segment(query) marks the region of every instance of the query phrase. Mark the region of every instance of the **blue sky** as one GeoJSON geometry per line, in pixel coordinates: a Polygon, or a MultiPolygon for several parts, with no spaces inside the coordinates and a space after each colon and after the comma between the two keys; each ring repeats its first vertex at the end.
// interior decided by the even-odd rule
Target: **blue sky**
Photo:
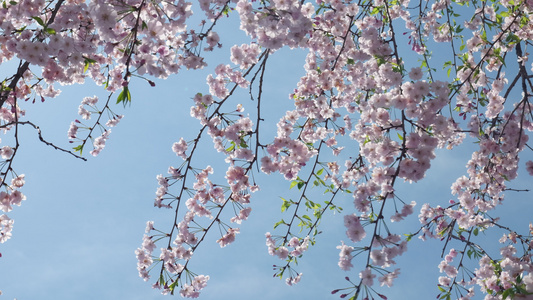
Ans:
{"type": "MultiPolygon", "coordinates": [[[[208,92],[204,77],[217,65],[213,61],[207,70],[180,73],[166,81],[158,81],[155,88],[140,80],[132,83],[132,106],[123,109],[119,104],[114,111],[126,115],[119,125],[113,129],[106,147],[98,157],[84,162],[40,143],[34,130],[26,126],[21,133],[21,149],[16,158],[15,169],[27,176],[23,191],[28,200],[8,214],[15,221],[12,239],[0,246],[0,289],[4,293],[1,299],[168,299],[138,277],[134,250],[140,246],[146,222],[155,219],[156,225],[170,222],[171,212],[152,207],[157,186],[156,175],[165,173],[170,165],[177,166],[182,162],[171,150],[171,145],[181,137],[191,139],[196,135],[197,121],[189,117],[190,98],[197,92],[208,92]]],[[[344,287],[343,276],[357,278],[360,267],[356,265],[353,272],[343,272],[337,267],[338,251],[335,247],[346,238],[342,215],[327,215],[322,224],[324,234],[318,237],[318,244],[309,249],[297,270],[304,273],[302,282],[292,288],[274,277],[271,265],[282,262],[268,255],[264,235],[280,217],[281,196],[287,196],[289,184],[278,175],[262,177],[264,189],[253,195],[251,217],[243,225],[235,243],[221,250],[215,241],[219,236],[211,235],[195,254],[192,264],[194,272],[211,276],[208,286],[202,293],[202,299],[274,299],[280,297],[299,299],[338,299],[338,295],[330,295],[331,290],[344,287]]],[[[414,185],[403,184],[399,191],[405,202],[416,201],[415,214],[408,220],[398,224],[397,233],[416,231],[418,221],[415,215],[424,202],[445,204],[450,196],[450,184],[463,173],[473,145],[469,141],[457,151],[440,150],[426,179],[414,185]]],[[[423,243],[416,239],[409,243],[409,252],[396,259],[402,273],[392,289],[379,289],[391,299],[433,299],[438,292],[436,286],[442,244],[432,241],[423,243]]],[[[28,118],[40,126],[46,139],[64,147],[71,147],[67,140],[67,131],[71,121],[77,118],[77,107],[84,96],[99,95],[103,100],[106,96],[102,88],[88,85],[61,87],[63,92],[57,99],[48,99],[45,103],[25,104],[28,118]]],[[[264,101],[271,108],[264,113],[273,133],[283,107],[291,107],[288,97],[303,71],[303,52],[283,50],[272,57],[266,81],[264,101]]],[[[501,209],[503,224],[526,230],[531,218],[531,194],[521,193],[510,195],[501,209]]],[[[229,39],[218,53],[210,56],[218,63],[229,63],[229,47],[243,36],[232,31],[224,35],[220,32],[222,40],[229,39]]],[[[522,174],[514,188],[531,188],[530,178],[522,174]]],[[[344,194],[342,206],[348,211],[352,210],[352,199],[344,194]]],[[[210,148],[203,153],[207,165],[214,152],[210,148]]],[[[0,72],[9,72],[3,64],[0,72]]],[[[221,167],[214,171],[223,172],[221,167]]]]}

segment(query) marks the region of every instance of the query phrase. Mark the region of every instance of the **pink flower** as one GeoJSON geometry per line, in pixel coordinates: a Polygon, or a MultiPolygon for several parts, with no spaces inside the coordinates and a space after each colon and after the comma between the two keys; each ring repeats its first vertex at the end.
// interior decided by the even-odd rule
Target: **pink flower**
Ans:
{"type": "Polygon", "coordinates": [[[145,232],[146,233],[147,233],[154,229],[153,225],[154,223],[154,221],[148,221],[146,225],[145,232]]]}
{"type": "Polygon", "coordinates": [[[287,258],[289,254],[289,252],[287,248],[285,247],[280,247],[276,250],[275,251],[275,255],[276,255],[281,259],[283,260],[287,258]]]}
{"type": "Polygon", "coordinates": [[[245,173],[245,170],[241,167],[229,167],[227,173],[226,171],[226,175],[227,181],[230,186],[231,190],[233,193],[237,193],[244,190],[249,187],[248,177],[245,173]]]}
{"type": "Polygon", "coordinates": [[[74,139],[76,138],[77,130],[78,132],[78,127],[75,122],[72,122],[68,131],[68,138],[70,139],[74,139]]]}
{"type": "Polygon", "coordinates": [[[198,291],[203,289],[207,285],[207,281],[211,278],[208,276],[203,275],[199,275],[195,277],[192,282],[192,286],[198,291]]]}
{"type": "Polygon", "coordinates": [[[239,211],[239,215],[232,218],[231,219],[230,221],[239,224],[241,224],[242,221],[247,220],[248,217],[252,209],[251,207],[246,207],[248,208],[244,208],[239,211]]]}
{"type": "Polygon", "coordinates": [[[235,235],[239,233],[241,231],[237,228],[229,228],[227,232],[223,237],[216,241],[218,242],[221,248],[225,247],[235,241],[235,235]]]}
{"type": "Polygon", "coordinates": [[[374,274],[372,274],[372,270],[368,267],[366,269],[360,272],[359,276],[362,280],[362,284],[368,286],[372,286],[374,282],[373,283],[373,279],[377,276],[374,274]]]}
{"type": "Polygon", "coordinates": [[[0,156],[4,159],[10,159],[14,152],[12,148],[8,146],[5,146],[0,149],[0,156]]]}
{"type": "Polygon", "coordinates": [[[387,265],[387,255],[381,250],[376,249],[371,251],[370,257],[372,260],[374,265],[382,267],[383,266],[387,265]]]}
{"type": "Polygon", "coordinates": [[[533,161],[529,160],[531,161],[527,161],[526,164],[526,169],[529,174],[529,175],[533,176],[533,161]]]}
{"type": "Polygon", "coordinates": [[[24,181],[25,176],[26,175],[22,174],[18,176],[14,178],[13,177],[11,184],[13,188],[21,188],[25,183],[25,179],[24,181]]]}
{"type": "Polygon", "coordinates": [[[16,190],[12,192],[9,198],[10,198],[11,204],[14,205],[20,206],[22,201],[25,200],[26,200],[26,196],[21,193],[20,191],[16,190]]]}
{"type": "Polygon", "coordinates": [[[352,215],[348,215],[344,216],[344,223],[347,228],[346,235],[354,242],[358,242],[362,240],[366,235],[366,233],[360,222],[358,217],[354,214],[352,215]]]}
{"type": "Polygon", "coordinates": [[[353,260],[352,252],[354,249],[353,247],[345,245],[343,241],[342,244],[338,246],[337,245],[337,249],[340,249],[339,256],[339,260],[338,264],[341,269],[345,271],[346,271],[350,270],[353,266],[351,262],[352,258],[353,260]]]}
{"type": "Polygon", "coordinates": [[[5,212],[10,212],[12,209],[10,198],[10,195],[7,193],[3,191],[1,192],[0,193],[0,209],[5,212]]]}
{"type": "Polygon", "coordinates": [[[440,276],[438,280],[440,285],[445,286],[449,286],[451,283],[451,279],[448,277],[444,276],[440,276]]]}
{"type": "Polygon", "coordinates": [[[114,117],[106,122],[106,126],[111,127],[115,127],[123,117],[123,115],[118,115],[114,117]]]}
{"type": "Polygon", "coordinates": [[[398,277],[399,273],[399,269],[396,269],[395,271],[388,273],[378,279],[380,283],[381,286],[388,285],[386,286],[391,287],[393,284],[393,280],[398,277]]]}
{"type": "Polygon", "coordinates": [[[301,277],[303,274],[304,273],[300,273],[295,277],[291,277],[286,279],[286,284],[290,286],[291,286],[298,283],[299,281],[300,283],[301,277]]]}
{"type": "Polygon", "coordinates": [[[416,68],[412,68],[409,74],[410,79],[415,80],[413,81],[420,80],[422,77],[422,72],[421,68],[417,67],[416,68]]]}
{"type": "Polygon", "coordinates": [[[6,241],[11,238],[14,220],[10,219],[7,215],[3,214],[1,215],[0,216],[0,243],[4,243],[6,241]]]}
{"type": "Polygon", "coordinates": [[[528,275],[524,276],[522,281],[523,281],[526,286],[525,287],[527,292],[533,293],[533,273],[530,272],[528,275]]]}
{"type": "Polygon", "coordinates": [[[188,284],[184,284],[182,287],[181,291],[180,289],[180,294],[182,297],[189,298],[198,298],[200,294],[199,292],[194,289],[194,287],[188,284]]]}
{"type": "Polygon", "coordinates": [[[187,150],[188,146],[186,142],[183,138],[180,138],[179,142],[177,142],[173,144],[172,149],[176,154],[176,155],[181,157],[181,158],[185,159],[187,158],[187,154],[186,156],[185,152],[187,150]]]}

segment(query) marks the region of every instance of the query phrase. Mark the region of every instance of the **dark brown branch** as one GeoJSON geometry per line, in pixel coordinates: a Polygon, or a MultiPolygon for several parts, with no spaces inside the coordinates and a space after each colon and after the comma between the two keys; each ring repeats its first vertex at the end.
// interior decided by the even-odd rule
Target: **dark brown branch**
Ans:
{"type": "Polygon", "coordinates": [[[40,127],[29,121],[23,121],[21,122],[15,122],[7,124],[5,125],[14,125],[12,124],[19,125],[29,125],[35,129],[36,129],[39,137],[39,140],[48,146],[50,146],[57,150],[68,153],[75,157],[84,161],[87,161],[87,159],[76,154],[70,151],[57,146],[52,143],[47,141],[43,138],[42,133],[40,127]]]}

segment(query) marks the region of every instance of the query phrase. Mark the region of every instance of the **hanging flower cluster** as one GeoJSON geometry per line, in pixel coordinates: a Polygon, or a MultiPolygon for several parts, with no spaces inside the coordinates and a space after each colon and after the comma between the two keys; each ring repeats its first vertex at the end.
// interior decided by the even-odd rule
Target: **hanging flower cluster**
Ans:
{"type": "MultiPolygon", "coordinates": [[[[346,239],[339,242],[339,268],[354,274],[345,287],[332,291],[350,299],[388,299],[376,285],[391,287],[401,272],[394,259],[408,251],[408,243],[413,237],[442,240],[445,257],[438,267],[443,275],[436,282],[439,299],[471,299],[480,291],[487,300],[527,297],[533,293],[532,228],[514,230],[491,214],[503,201],[506,192],[524,190],[513,185],[521,169],[533,176],[529,137],[533,129],[531,65],[527,52],[533,38],[533,6],[531,1],[433,1],[265,0],[204,0],[193,3],[182,0],[167,1],[125,0],[118,1],[22,0],[5,2],[0,9],[0,61],[20,60],[15,74],[2,82],[0,92],[0,128],[12,138],[1,148],[0,181],[5,190],[0,192],[0,206],[5,213],[26,198],[18,189],[24,184],[24,175],[16,175],[11,165],[19,146],[17,131],[20,125],[38,126],[26,120],[20,101],[58,96],[57,84],[82,84],[88,79],[104,87],[109,94],[103,105],[97,96],[83,98],[78,113],[83,121],[73,120],[67,134],[80,156],[86,145],[92,145],[91,155],[99,155],[110,136],[111,129],[124,117],[112,111],[112,103],[132,104],[131,86],[136,78],[155,86],[152,77],[165,78],[184,69],[198,69],[208,66],[204,54],[221,46],[221,38],[215,30],[221,17],[237,17],[250,42],[231,47],[231,64],[218,64],[207,78],[207,89],[194,95],[190,115],[199,121],[199,132],[193,137],[184,136],[171,146],[179,162],[168,168],[168,175],[159,175],[154,206],[170,210],[173,223],[168,230],[149,221],[141,247],[136,250],[139,275],[145,280],[155,279],[154,288],[196,299],[211,277],[194,273],[188,264],[210,231],[220,232],[215,242],[225,248],[237,238],[242,222],[250,218],[253,193],[259,189],[256,173],[281,174],[300,195],[295,199],[282,199],[282,212],[289,215],[274,225],[274,232],[266,234],[267,253],[282,260],[274,274],[292,285],[303,279],[295,267],[316,240],[323,215],[330,210],[343,211],[346,239]],[[422,182],[440,148],[452,150],[466,141],[475,141],[476,148],[466,166],[466,172],[451,185],[452,200],[433,195],[439,205],[422,204],[418,216],[421,226],[410,232],[397,232],[394,225],[413,215],[417,202],[402,200],[398,185],[422,182]],[[265,136],[263,108],[274,102],[263,99],[269,58],[283,47],[307,50],[303,75],[289,97],[293,107],[280,118],[275,136],[265,136]],[[209,139],[227,167],[221,171],[197,154],[205,139],[209,139]],[[476,237],[484,230],[503,230],[501,251],[497,256],[486,250],[486,241],[476,237]],[[340,195],[350,195],[353,203],[341,203],[340,195]],[[201,18],[200,27],[190,27],[194,16],[201,18]],[[238,88],[248,90],[249,97],[236,96],[238,88]],[[314,187],[323,190],[320,200],[310,190],[314,187]]],[[[6,214],[0,216],[1,243],[10,238],[13,221],[6,214]]],[[[78,155],[40,139],[59,150],[78,155]]]]}

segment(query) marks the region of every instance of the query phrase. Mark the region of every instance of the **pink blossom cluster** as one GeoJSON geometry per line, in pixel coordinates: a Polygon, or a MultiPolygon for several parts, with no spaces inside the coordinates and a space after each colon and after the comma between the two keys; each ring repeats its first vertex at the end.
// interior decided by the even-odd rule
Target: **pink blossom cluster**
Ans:
{"type": "Polygon", "coordinates": [[[232,46],[231,51],[231,55],[230,60],[236,65],[240,66],[241,69],[247,69],[258,62],[258,58],[261,52],[261,48],[256,44],[243,44],[239,46],[237,45],[232,46]]]}
{"type": "MultiPolygon", "coordinates": [[[[298,189],[299,199],[284,202],[283,210],[292,212],[291,221],[282,221],[285,234],[266,234],[268,252],[288,263],[277,268],[276,276],[287,276],[286,284],[296,284],[303,276],[291,267],[315,241],[322,215],[329,209],[341,211],[337,205],[341,193],[351,194],[353,205],[344,206],[347,243],[339,244],[339,267],[346,272],[358,265],[359,282],[350,282],[353,298],[387,298],[373,289],[374,279],[389,287],[401,271],[391,268],[411,237],[443,239],[445,248],[457,243],[465,250],[455,246],[438,266],[443,275],[437,280],[444,299],[455,290],[461,300],[472,299],[476,283],[488,299],[498,299],[533,290],[530,236],[517,234],[489,215],[502,203],[522,167],[533,176],[533,161],[520,162],[525,152],[533,148],[527,143],[533,129],[531,67],[527,46],[533,38],[532,1],[468,2],[433,1],[416,4],[405,1],[371,1],[363,5],[350,1],[245,0],[157,1],[135,0],[86,2],[77,0],[5,2],[0,11],[0,62],[19,59],[19,67],[0,89],[0,126],[16,138],[17,126],[25,123],[20,101],[58,96],[57,85],[81,84],[90,79],[110,93],[102,109],[97,107],[98,97],[84,97],[77,111],[87,125],[78,120],[71,123],[67,138],[79,144],[73,149],[81,153],[86,143],[92,143],[92,156],[102,152],[111,130],[124,117],[113,112],[109,101],[132,103],[131,86],[139,79],[155,85],[148,77],[167,78],[183,69],[199,69],[208,65],[204,53],[223,46],[216,27],[223,16],[240,17],[240,27],[251,41],[231,48],[231,66],[221,62],[206,79],[210,94],[196,94],[189,114],[200,121],[198,136],[173,143],[172,151],[183,160],[178,168],[169,167],[167,176],[159,175],[154,205],[171,209],[175,221],[167,234],[148,224],[142,245],[136,252],[140,277],[148,281],[150,268],[159,263],[161,275],[153,286],[171,295],[178,286],[183,297],[197,298],[210,277],[192,273],[187,264],[209,230],[220,229],[219,245],[224,248],[233,242],[241,229],[229,226],[225,220],[239,224],[250,217],[252,194],[257,188],[254,165],[267,174],[280,173],[298,189]],[[437,155],[437,149],[453,149],[468,139],[478,144],[466,166],[466,173],[451,184],[452,201],[422,206],[419,215],[421,229],[402,240],[392,225],[413,215],[415,201],[403,202],[397,184],[422,182],[437,155]],[[268,57],[283,47],[306,49],[304,73],[289,99],[295,106],[280,118],[274,138],[264,139],[262,110],[268,57]],[[218,174],[196,153],[206,132],[228,168],[218,174]],[[506,230],[499,259],[488,255],[476,237],[480,230],[506,230]],[[245,101],[231,102],[237,88],[247,89],[256,111],[244,114],[245,101]],[[309,191],[310,186],[323,188],[326,201],[312,201],[309,191]],[[465,280],[466,256],[480,262],[478,268],[465,280]],[[446,60],[448,79],[443,80],[434,65],[446,60]],[[430,48],[448,46],[448,52],[433,60],[430,48]],[[196,4],[202,14],[199,28],[191,25],[195,16],[196,4]],[[309,231],[300,237],[294,231],[299,226],[309,231]],[[157,242],[164,244],[159,255],[154,254],[157,242]],[[201,158],[201,168],[194,167],[201,158]]],[[[24,183],[24,177],[15,175],[11,186],[5,183],[18,148],[5,145],[0,148],[4,190],[0,194],[0,208],[6,213],[26,198],[18,190],[24,183]]],[[[13,221],[5,215],[0,216],[2,242],[10,237],[13,221]]]]}
{"type": "Polygon", "coordinates": [[[262,158],[261,161],[261,170],[268,174],[272,172],[279,172],[284,175],[287,180],[293,180],[297,178],[299,172],[306,164],[308,160],[316,154],[316,151],[306,146],[306,144],[301,141],[291,139],[287,137],[278,137],[267,148],[269,155],[262,158]]]}
{"type": "MultiPolygon", "coordinates": [[[[18,190],[25,185],[25,175],[21,174],[13,178],[10,185],[5,185],[8,187],[7,191],[0,191],[0,209],[6,213],[12,211],[13,206],[20,206],[22,201],[26,200],[26,196],[18,190]]],[[[14,220],[10,219],[5,213],[0,216],[0,243],[4,243],[11,238],[14,220]]]]}
{"type": "Polygon", "coordinates": [[[12,235],[11,231],[12,232],[14,220],[10,219],[6,214],[2,214],[1,216],[0,214],[0,243],[3,243],[10,239],[12,235]]]}
{"type": "Polygon", "coordinates": [[[115,127],[123,117],[123,115],[119,115],[112,112],[109,106],[109,98],[103,109],[100,109],[96,106],[99,100],[97,96],[85,97],[82,101],[78,108],[78,114],[85,120],[90,120],[93,114],[97,116],[94,126],[87,126],[77,119],[71,123],[67,134],[72,143],[77,142],[81,142],[81,144],[73,149],[82,152],[87,140],[91,139],[93,143],[93,150],[89,152],[94,156],[96,156],[104,149],[106,140],[110,138],[109,137],[111,130],[105,127],[115,127]],[[101,119],[105,111],[109,117],[105,125],[102,126],[101,119]],[[100,136],[93,138],[93,133],[96,128],[100,128],[102,132],[100,136]],[[78,138],[78,131],[88,132],[86,138],[78,138]]]}
{"type": "Polygon", "coordinates": [[[340,249],[339,254],[339,260],[338,265],[341,269],[345,271],[349,271],[353,266],[352,261],[353,257],[352,252],[354,251],[354,247],[346,245],[341,240],[341,245],[337,246],[337,249],[340,249]]]}
{"type": "Polygon", "coordinates": [[[193,298],[198,298],[199,296],[199,291],[203,289],[207,284],[208,279],[209,281],[209,276],[201,275],[195,277],[190,285],[188,284],[184,284],[184,287],[180,290],[180,294],[182,297],[193,298]]]}
{"type": "MultiPolygon", "coordinates": [[[[270,255],[275,256],[282,260],[285,260],[289,263],[283,267],[273,266],[276,268],[280,269],[282,274],[287,267],[291,275],[287,277],[285,281],[287,285],[291,286],[299,283],[302,277],[303,273],[296,272],[289,266],[292,261],[297,257],[301,257],[308,248],[310,241],[309,235],[302,239],[294,236],[287,242],[282,243],[287,246],[278,246],[276,241],[274,240],[279,238],[278,237],[274,237],[268,232],[265,234],[266,238],[266,244],[270,255]],[[290,250],[288,247],[293,248],[290,250]]],[[[286,236],[283,240],[287,241],[286,236]]]]}
{"type": "Polygon", "coordinates": [[[226,86],[230,83],[235,83],[239,86],[243,88],[248,87],[248,81],[244,79],[243,75],[240,71],[236,71],[232,69],[229,65],[221,65],[216,66],[215,73],[217,75],[215,78],[210,74],[207,78],[207,83],[209,86],[211,95],[215,96],[220,99],[223,99],[228,96],[229,92],[226,86]]]}
{"type": "Polygon", "coordinates": [[[106,130],[99,136],[94,139],[93,144],[94,149],[91,152],[90,150],[91,155],[96,156],[102,151],[105,146],[107,138],[108,139],[109,139],[109,135],[111,132],[111,130],[109,129],[107,130],[106,130]]]}
{"type": "Polygon", "coordinates": [[[277,256],[279,259],[284,260],[289,256],[296,257],[300,256],[308,249],[309,245],[309,236],[307,236],[301,240],[297,237],[293,237],[288,241],[287,246],[291,247],[294,250],[290,251],[287,247],[283,246],[277,247],[274,239],[268,231],[265,236],[266,236],[266,244],[270,255],[277,256]]]}
{"type": "Polygon", "coordinates": [[[183,138],[180,138],[179,142],[174,143],[172,147],[172,149],[176,154],[178,156],[184,158],[182,159],[186,159],[187,155],[185,153],[186,149],[187,151],[188,146],[186,142],[183,138]]]}
{"type": "MultiPolygon", "coordinates": [[[[531,279],[531,275],[533,271],[533,267],[530,261],[530,255],[526,255],[522,257],[518,257],[517,249],[511,244],[500,249],[501,258],[496,261],[485,254],[479,261],[479,267],[475,271],[475,281],[480,287],[482,292],[487,294],[486,299],[497,299],[496,295],[500,295],[503,291],[511,289],[516,286],[520,286],[528,292],[532,292],[533,288],[531,279]]],[[[513,239],[512,243],[516,243],[516,239],[513,239]]]]}
{"type": "MultiPolygon", "coordinates": [[[[50,1],[13,1],[0,8],[0,42],[3,46],[0,50],[0,62],[18,58],[22,62],[13,81],[7,83],[13,94],[2,89],[1,102],[16,107],[14,99],[21,99],[55,97],[61,91],[54,89],[55,84],[67,85],[84,82],[89,79],[106,88],[111,94],[116,91],[130,92],[125,90],[134,73],[142,78],[147,75],[163,78],[178,72],[181,68],[194,69],[205,66],[201,52],[214,50],[219,44],[219,35],[210,28],[197,30],[186,26],[186,22],[193,14],[191,2],[179,0],[172,4],[158,1],[154,2],[140,0],[122,1],[92,1],[88,2],[70,0],[54,3],[50,1]],[[203,40],[208,46],[202,48],[203,40]]],[[[231,1],[202,1],[200,8],[208,19],[202,23],[216,23],[231,1]]],[[[87,139],[92,137],[92,129],[101,126],[99,117],[95,125],[80,127],[78,122],[72,124],[68,133],[69,138],[77,140],[78,128],[89,128],[88,137],[79,139],[81,143],[75,150],[81,151],[87,139]]],[[[96,97],[84,99],[78,113],[87,121],[93,113],[111,112],[107,105],[103,110],[88,110],[87,105],[94,107],[96,97]]],[[[16,112],[20,118],[24,113],[21,109],[11,110],[2,106],[2,119],[12,123],[16,112]]],[[[112,127],[118,123],[122,116],[111,113],[105,126],[112,127]]],[[[101,151],[103,138],[95,144],[94,155],[101,151]]],[[[152,86],[153,81],[146,79],[152,86]]]]}
{"type": "MultiPolygon", "coordinates": [[[[214,170],[209,166],[195,174],[195,181],[192,187],[195,194],[184,203],[187,209],[182,221],[176,225],[177,232],[172,247],[168,249],[162,248],[159,260],[164,262],[162,268],[171,274],[165,287],[156,283],[156,287],[162,289],[163,293],[173,292],[173,287],[169,289],[170,282],[175,284],[184,272],[189,272],[186,266],[199,242],[203,240],[206,232],[199,232],[195,229],[199,221],[196,217],[206,217],[211,220],[211,224],[221,223],[218,216],[220,211],[213,210],[212,204],[216,208],[224,207],[228,202],[223,188],[214,184],[208,177],[214,170]],[[217,217],[213,218],[213,213],[217,213],[217,217]]],[[[235,205],[242,207],[238,214],[231,219],[232,222],[240,223],[248,218],[251,208],[241,206],[249,201],[249,195],[243,194],[249,187],[246,174],[240,172],[244,170],[240,167],[228,170],[228,180],[235,191],[230,198],[235,205]]],[[[155,206],[173,208],[170,204],[164,203],[168,196],[168,190],[171,182],[184,182],[184,178],[188,173],[181,175],[182,172],[171,167],[169,171],[170,177],[157,176],[160,186],[157,192],[155,206]]],[[[209,277],[197,277],[192,282],[181,285],[180,294],[184,297],[196,298],[204,287],[209,277]]],[[[151,237],[148,243],[145,236],[142,248],[138,249],[138,269],[141,277],[147,278],[146,268],[142,259],[152,254],[151,237]]],[[[222,248],[232,243],[239,232],[239,228],[225,228],[225,234],[217,241],[222,248]]],[[[148,261],[150,265],[157,261],[148,261]]]]}
{"type": "Polygon", "coordinates": [[[360,241],[364,238],[366,237],[366,232],[362,225],[360,221],[360,220],[361,219],[354,214],[352,215],[345,215],[344,218],[344,224],[347,229],[346,234],[349,239],[353,242],[356,243],[360,241]]]}
{"type": "MultiPolygon", "coordinates": [[[[221,232],[221,236],[217,241],[221,247],[225,247],[233,242],[240,230],[224,223],[219,217],[224,207],[233,206],[235,213],[230,222],[239,224],[248,218],[251,212],[251,207],[245,207],[250,201],[250,192],[256,191],[258,187],[250,183],[248,173],[254,160],[247,148],[242,148],[246,137],[252,129],[251,119],[241,116],[235,121],[231,121],[224,115],[207,115],[206,108],[215,103],[211,95],[197,94],[194,99],[195,105],[191,110],[191,114],[197,116],[214,140],[220,143],[231,142],[235,145],[233,150],[217,149],[227,155],[229,165],[226,174],[227,187],[214,183],[210,177],[214,172],[213,168],[209,166],[201,170],[197,170],[190,167],[195,152],[197,140],[192,142],[192,147],[182,138],[172,146],[172,150],[185,161],[180,168],[169,167],[169,177],[158,176],[159,187],[156,193],[155,206],[173,208],[172,202],[178,200],[175,213],[180,212],[179,207],[185,207],[186,211],[182,220],[175,225],[176,230],[175,236],[171,233],[167,236],[174,239],[172,250],[179,253],[189,253],[186,255],[175,255],[171,256],[173,263],[166,262],[161,268],[169,273],[166,283],[173,282],[175,287],[181,275],[188,271],[187,265],[194,251],[204,239],[207,230],[197,230],[203,216],[210,221],[204,227],[209,228],[217,224],[221,232]],[[183,187],[178,197],[172,195],[169,189],[173,184],[190,185],[187,192],[192,196],[187,199],[183,197],[183,187]],[[221,116],[228,122],[226,127],[217,121],[221,116]],[[190,182],[186,179],[194,173],[194,181],[190,182]],[[242,165],[237,164],[237,159],[243,159],[242,165]],[[182,264],[176,265],[178,260],[183,260],[182,264]],[[185,205],[179,206],[182,198],[185,205]]],[[[204,287],[206,280],[201,285],[193,281],[181,284],[180,294],[185,297],[198,297],[200,289],[204,287]]],[[[173,292],[173,290],[156,283],[156,287],[162,289],[163,293],[173,292]]],[[[162,254],[171,250],[162,249],[162,254]]],[[[140,271],[141,278],[145,275],[140,271]]],[[[151,262],[157,263],[157,260],[151,262]]]]}
{"type": "Polygon", "coordinates": [[[297,1],[289,1],[283,0],[277,1],[261,2],[258,7],[254,7],[253,1],[239,0],[235,6],[241,20],[241,25],[240,29],[246,33],[261,46],[269,49],[276,50],[284,46],[288,46],[292,48],[305,47],[308,35],[312,29],[312,21],[310,18],[314,11],[313,3],[308,3],[302,4],[297,1]]]}
{"type": "MultiPolygon", "coordinates": [[[[257,149],[263,148],[268,154],[261,157],[261,171],[268,174],[279,172],[301,189],[301,200],[283,203],[306,203],[319,216],[324,211],[309,202],[306,190],[312,179],[333,195],[327,206],[332,206],[338,192],[352,192],[355,212],[350,211],[344,216],[347,238],[354,245],[340,244],[339,265],[345,271],[353,269],[357,255],[366,256],[359,279],[353,286],[355,297],[366,291],[366,298],[371,292],[361,286],[372,286],[378,272],[380,285],[390,286],[401,271],[388,269],[396,264],[395,258],[406,251],[408,240],[389,230],[389,222],[398,222],[413,214],[415,201],[405,203],[398,195],[396,185],[402,180],[411,183],[423,180],[440,148],[452,149],[464,141],[468,133],[479,142],[479,151],[475,151],[467,165],[467,175],[458,179],[451,189],[456,198],[448,207],[423,205],[419,217],[421,222],[420,239],[429,237],[471,243],[466,234],[491,229],[497,221],[484,215],[501,203],[509,181],[517,177],[519,154],[526,147],[531,126],[530,107],[525,89],[523,99],[507,112],[509,82],[503,72],[490,74],[503,66],[501,55],[517,46],[505,38],[511,30],[526,39],[530,34],[517,24],[518,17],[513,13],[497,19],[491,6],[478,10],[464,26],[474,31],[473,37],[467,37],[463,47],[453,50],[455,63],[448,64],[456,81],[439,81],[428,64],[428,44],[458,41],[457,30],[445,16],[450,4],[440,0],[424,8],[421,16],[412,16],[405,1],[394,3],[379,1],[380,5],[365,7],[344,1],[322,0],[317,3],[281,0],[259,2],[239,0],[235,7],[241,19],[241,27],[253,41],[231,49],[231,59],[243,72],[221,63],[207,79],[211,95],[196,94],[191,113],[203,126],[198,137],[207,129],[216,150],[224,154],[229,165],[226,176],[231,203],[247,204],[250,200],[249,166],[257,160],[257,149]],[[220,110],[236,88],[252,85],[268,56],[283,46],[304,48],[309,51],[304,65],[305,71],[291,97],[295,108],[285,113],[277,125],[277,134],[270,143],[264,145],[252,140],[259,132],[261,118],[258,105],[257,122],[252,123],[250,116],[243,116],[241,105],[230,114],[220,110]],[[421,66],[409,65],[400,55],[403,43],[426,63],[421,66]],[[491,41],[482,30],[482,16],[501,24],[491,41]],[[403,41],[391,22],[401,19],[409,36],[403,41]],[[244,79],[257,64],[258,70],[252,80],[244,79]],[[334,157],[348,157],[343,165],[334,157]],[[268,52],[260,52],[259,47],[269,48],[268,52]],[[369,246],[356,246],[367,241],[369,246]]],[[[303,239],[293,235],[293,223],[285,222],[287,235],[266,234],[269,253],[289,262],[280,268],[277,276],[291,269],[291,257],[303,254],[298,249],[303,239]]],[[[454,258],[465,253],[453,250],[439,266],[444,274],[438,281],[444,290],[450,291],[459,283],[469,292],[460,295],[465,299],[473,297],[473,290],[466,281],[455,280],[463,266],[453,265],[454,258]]],[[[221,224],[225,232],[218,241],[224,247],[234,239],[238,229],[221,224]]],[[[188,163],[194,151],[179,141],[174,151],[188,163]]],[[[201,200],[187,200],[187,209],[198,213],[201,200]]],[[[239,221],[248,217],[249,211],[239,206],[239,215],[231,219],[239,221]]],[[[522,67],[528,55],[516,48],[522,67]]],[[[294,284],[301,275],[291,273],[286,280],[294,284]]],[[[303,218],[297,207],[292,218],[303,218]]],[[[317,229],[311,220],[308,225],[311,232],[317,229]]],[[[220,224],[218,210],[212,221],[220,224]]],[[[526,167],[529,172],[532,163],[526,162],[526,167]]],[[[212,46],[219,41],[213,36],[212,46]]],[[[522,274],[529,273],[524,265],[522,274]]]]}
{"type": "Polygon", "coordinates": [[[0,157],[2,157],[2,159],[10,159],[13,155],[14,151],[13,150],[10,146],[3,146],[0,150],[0,157]]]}

